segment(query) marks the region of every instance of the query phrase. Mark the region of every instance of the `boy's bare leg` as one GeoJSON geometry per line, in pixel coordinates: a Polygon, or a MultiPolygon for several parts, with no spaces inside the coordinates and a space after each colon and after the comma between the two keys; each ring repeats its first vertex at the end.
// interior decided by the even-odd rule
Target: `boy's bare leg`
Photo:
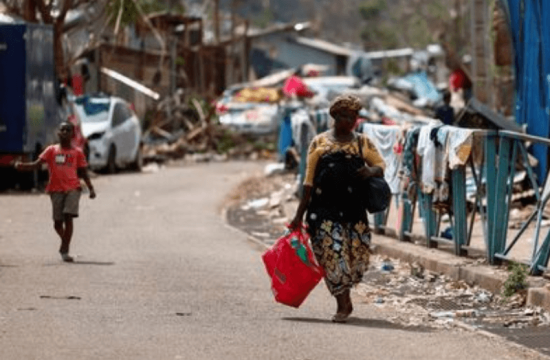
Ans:
{"type": "Polygon", "coordinates": [[[69,248],[73,233],[73,219],[71,215],[65,215],[64,225],[64,234],[63,232],[61,251],[59,251],[63,253],[67,253],[69,252],[69,248]]]}
{"type": "Polygon", "coordinates": [[[70,243],[72,238],[73,232],[73,219],[72,215],[68,215],[66,214],[63,222],[64,226],[64,230],[62,231],[61,242],[60,252],[62,257],[65,262],[72,262],[73,258],[68,255],[69,251],[70,243]]]}
{"type": "Polygon", "coordinates": [[[56,232],[59,236],[61,240],[62,241],[63,241],[65,229],[64,228],[64,222],[62,221],[54,221],[54,228],[56,232]]]}

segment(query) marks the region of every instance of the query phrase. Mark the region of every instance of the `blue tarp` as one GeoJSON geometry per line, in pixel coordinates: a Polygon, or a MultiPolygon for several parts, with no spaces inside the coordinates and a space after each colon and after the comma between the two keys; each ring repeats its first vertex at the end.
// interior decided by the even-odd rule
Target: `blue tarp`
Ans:
{"type": "Polygon", "coordinates": [[[421,71],[413,73],[407,75],[403,79],[411,84],[413,88],[415,95],[419,98],[423,98],[429,100],[432,104],[437,102],[441,100],[441,95],[433,83],[429,80],[425,71],[421,71]]]}
{"type": "Polygon", "coordinates": [[[75,103],[82,106],[87,116],[92,116],[104,112],[108,112],[110,107],[110,101],[102,102],[94,102],[88,95],[84,95],[75,99],[75,103]]]}
{"type": "MultiPolygon", "coordinates": [[[[516,121],[520,124],[527,124],[527,134],[548,138],[550,134],[550,126],[549,122],[550,112],[550,35],[548,27],[550,23],[550,0],[502,0],[507,10],[510,22],[515,54],[516,92],[516,121]]],[[[537,171],[540,181],[544,180],[548,171],[548,147],[541,145],[534,145],[531,152],[540,162],[537,171]]]]}

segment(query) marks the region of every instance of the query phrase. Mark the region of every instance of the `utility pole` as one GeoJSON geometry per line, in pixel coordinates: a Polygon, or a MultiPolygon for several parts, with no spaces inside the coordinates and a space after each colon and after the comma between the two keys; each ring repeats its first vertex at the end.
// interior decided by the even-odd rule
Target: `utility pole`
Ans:
{"type": "Polygon", "coordinates": [[[213,15],[214,23],[215,41],[217,45],[220,41],[220,33],[219,14],[219,0],[214,0],[214,17],[213,15]]]}
{"type": "Polygon", "coordinates": [[[494,108],[494,102],[491,96],[491,78],[489,70],[489,62],[491,59],[491,51],[489,51],[488,36],[488,0],[470,0],[471,33],[472,53],[472,67],[471,71],[473,86],[473,95],[480,101],[494,108]]]}
{"type": "Polygon", "coordinates": [[[454,42],[453,46],[456,50],[461,48],[461,13],[460,0],[455,0],[454,3],[455,18],[454,19],[454,42]]]}

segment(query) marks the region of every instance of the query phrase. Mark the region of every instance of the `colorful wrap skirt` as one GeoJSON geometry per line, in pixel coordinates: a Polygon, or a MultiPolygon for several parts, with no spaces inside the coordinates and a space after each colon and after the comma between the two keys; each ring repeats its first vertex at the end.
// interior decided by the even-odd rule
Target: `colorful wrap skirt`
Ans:
{"type": "Polygon", "coordinates": [[[311,235],[311,244],[317,260],[325,271],[325,282],[331,294],[336,296],[341,294],[356,284],[362,281],[363,274],[367,271],[369,265],[370,251],[370,242],[371,236],[367,224],[361,221],[354,223],[341,223],[325,220],[311,235]]]}

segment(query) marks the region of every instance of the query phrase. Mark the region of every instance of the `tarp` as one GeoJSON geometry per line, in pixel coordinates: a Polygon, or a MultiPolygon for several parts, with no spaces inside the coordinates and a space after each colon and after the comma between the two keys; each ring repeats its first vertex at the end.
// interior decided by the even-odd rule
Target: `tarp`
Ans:
{"type": "MultiPolygon", "coordinates": [[[[515,53],[516,99],[516,122],[527,125],[527,134],[548,138],[550,134],[549,118],[550,114],[550,34],[547,27],[550,22],[550,2],[546,0],[501,0],[505,6],[509,17],[515,53]]],[[[536,170],[540,180],[544,180],[548,171],[548,150],[546,146],[540,145],[534,145],[530,152],[539,160],[539,166],[536,170]]]]}
{"type": "Polygon", "coordinates": [[[282,90],[285,95],[291,97],[295,95],[299,97],[311,97],[313,94],[308,88],[307,86],[301,78],[297,76],[291,76],[287,78],[283,86],[282,90]]]}

